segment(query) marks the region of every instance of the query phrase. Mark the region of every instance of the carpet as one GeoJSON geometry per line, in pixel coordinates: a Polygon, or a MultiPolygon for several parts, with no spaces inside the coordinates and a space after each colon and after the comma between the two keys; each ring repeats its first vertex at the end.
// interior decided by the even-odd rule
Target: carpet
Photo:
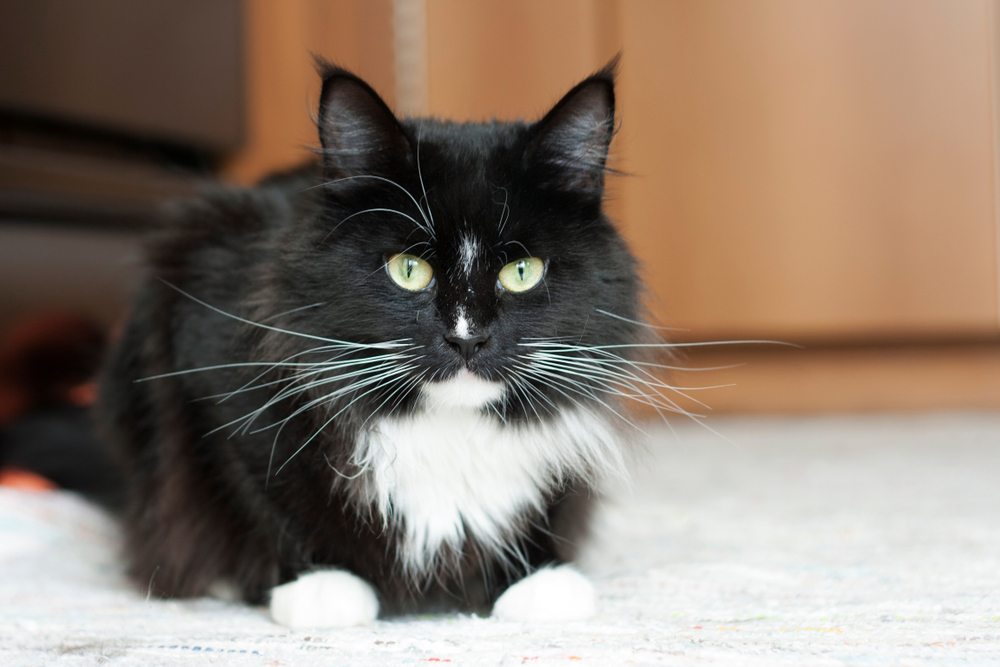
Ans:
{"type": "Polygon", "coordinates": [[[0,664],[7,665],[474,665],[728,665],[955,664],[1000,665],[1000,413],[957,413],[789,418],[720,418],[710,421],[711,431],[694,424],[647,425],[632,463],[632,482],[609,486],[580,565],[597,586],[599,613],[589,622],[523,625],[464,615],[412,617],[380,621],[370,627],[317,631],[291,631],[273,624],[263,609],[207,599],[180,601],[150,599],[123,577],[115,524],[99,510],[69,493],[0,490],[0,664]]]}

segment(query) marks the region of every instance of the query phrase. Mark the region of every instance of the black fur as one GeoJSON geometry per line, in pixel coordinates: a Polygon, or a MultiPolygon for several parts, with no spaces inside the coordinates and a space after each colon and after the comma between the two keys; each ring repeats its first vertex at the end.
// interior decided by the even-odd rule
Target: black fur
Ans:
{"type": "MultiPolygon", "coordinates": [[[[632,344],[638,339],[639,286],[632,257],[601,209],[606,157],[614,126],[613,64],[578,85],[539,122],[462,124],[423,119],[398,120],[369,86],[345,70],[322,65],[324,81],[319,116],[322,163],[271,178],[255,188],[214,191],[174,212],[172,233],[151,247],[151,275],[135,304],[131,320],[104,373],[99,411],[104,432],[125,454],[132,483],[126,525],[132,572],[141,585],[167,596],[199,596],[218,578],[230,579],[250,602],[264,601],[270,589],[313,567],[334,566],[352,571],[376,587],[386,611],[449,607],[486,609],[508,585],[541,564],[568,560],[583,527],[590,493],[582,476],[555,488],[544,516],[524,514],[515,550],[526,558],[509,562],[469,542],[417,578],[403,572],[396,558],[397,531],[357,501],[357,466],[351,461],[356,434],[373,416],[415,410],[420,386],[403,384],[414,377],[446,379],[465,367],[489,379],[505,379],[522,353],[521,341],[552,336],[591,345],[632,344]],[[253,432],[289,417],[296,409],[340,385],[333,383],[278,402],[244,431],[238,421],[281,391],[282,383],[210,400],[247,385],[288,379],[287,368],[233,367],[147,379],[188,370],[247,362],[314,361],[324,355],[306,352],[328,339],[373,344],[407,338],[421,350],[412,370],[394,380],[305,411],[276,428],[253,432]],[[407,292],[393,284],[384,269],[386,258],[403,251],[419,256],[434,266],[435,282],[423,292],[407,292]],[[444,321],[460,298],[489,339],[468,363],[443,336],[453,323],[444,321]],[[543,285],[515,295],[498,288],[497,273],[507,263],[530,255],[547,261],[543,285]],[[461,233],[472,229],[488,246],[488,256],[466,281],[456,271],[461,233]],[[621,317],[601,317],[599,309],[621,317]]],[[[616,403],[597,384],[590,395],[571,394],[552,384],[536,383],[533,407],[518,399],[496,407],[497,418],[512,423],[549,419],[552,411],[581,404],[600,411],[616,403]]],[[[374,352],[361,350],[347,356],[361,358],[374,352]]]]}

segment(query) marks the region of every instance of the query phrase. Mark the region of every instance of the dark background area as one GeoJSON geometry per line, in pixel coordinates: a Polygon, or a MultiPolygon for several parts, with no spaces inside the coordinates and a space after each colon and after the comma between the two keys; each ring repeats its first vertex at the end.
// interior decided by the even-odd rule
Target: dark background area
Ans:
{"type": "Polygon", "coordinates": [[[30,1],[6,0],[0,4],[0,331],[34,310],[73,308],[109,327],[120,315],[139,275],[140,236],[153,223],[162,200],[192,193],[214,178],[221,155],[240,146],[244,136],[243,7],[239,0],[146,0],[30,1]]]}

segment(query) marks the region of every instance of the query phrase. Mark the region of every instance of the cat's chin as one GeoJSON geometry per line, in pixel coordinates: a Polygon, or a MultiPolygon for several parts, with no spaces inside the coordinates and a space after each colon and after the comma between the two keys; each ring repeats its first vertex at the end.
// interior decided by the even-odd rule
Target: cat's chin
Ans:
{"type": "Polygon", "coordinates": [[[456,375],[442,381],[429,382],[423,385],[421,392],[426,406],[431,409],[441,410],[456,409],[480,409],[498,400],[504,395],[506,388],[503,383],[487,380],[465,369],[461,369],[456,375]]]}

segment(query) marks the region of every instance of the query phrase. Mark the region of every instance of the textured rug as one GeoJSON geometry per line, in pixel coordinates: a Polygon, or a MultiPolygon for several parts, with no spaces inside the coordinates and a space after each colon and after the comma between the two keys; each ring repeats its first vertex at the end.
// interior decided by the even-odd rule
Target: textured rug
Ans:
{"type": "Polygon", "coordinates": [[[405,618],[347,630],[290,631],[271,623],[264,610],[207,599],[180,602],[149,599],[122,576],[115,525],[103,513],[67,493],[30,493],[0,489],[0,665],[455,665],[689,665],[713,662],[726,665],[947,664],[1000,665],[1000,414],[969,414],[770,419],[716,419],[709,423],[721,436],[692,424],[676,424],[676,433],[650,425],[643,452],[635,456],[632,485],[609,489],[581,566],[598,587],[599,615],[589,622],[528,625],[462,615],[405,618]]]}

